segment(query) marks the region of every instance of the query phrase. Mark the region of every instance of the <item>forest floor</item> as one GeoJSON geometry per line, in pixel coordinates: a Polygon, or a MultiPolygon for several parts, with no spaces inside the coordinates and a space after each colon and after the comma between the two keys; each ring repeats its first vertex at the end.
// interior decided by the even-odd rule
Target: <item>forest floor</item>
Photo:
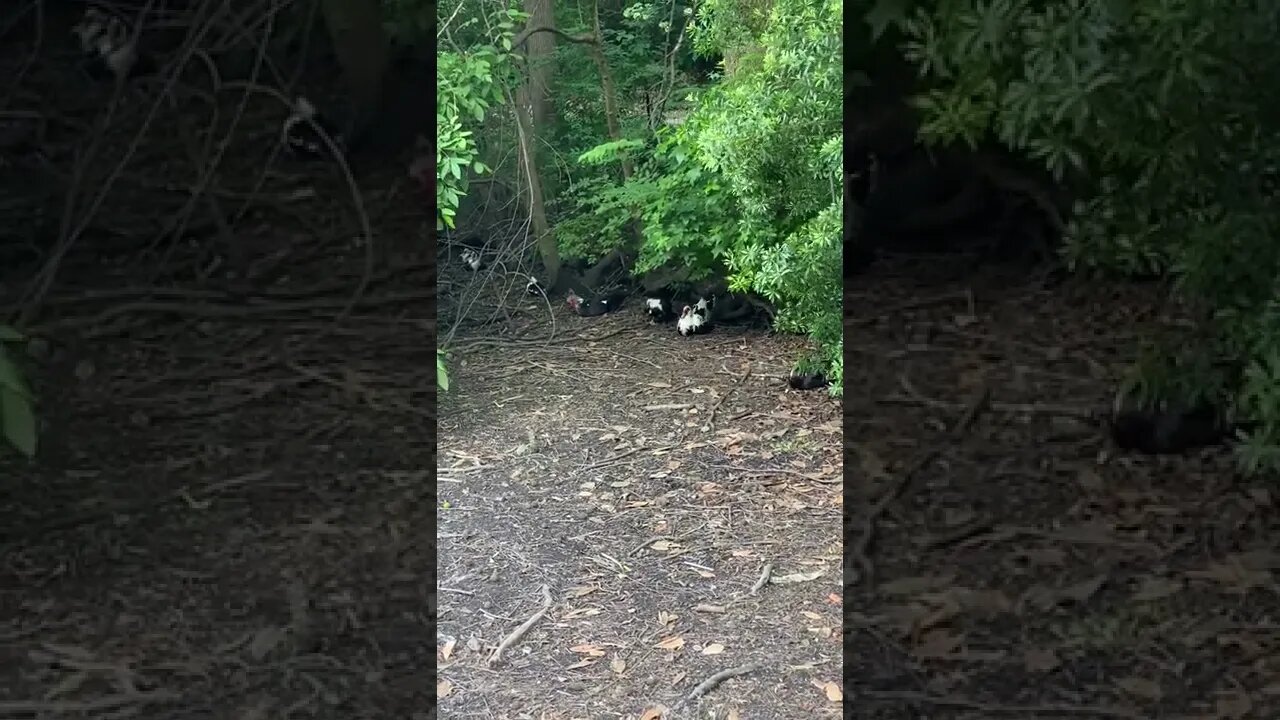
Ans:
{"type": "Polygon", "coordinates": [[[1274,484],[1238,478],[1227,448],[1210,449],[1179,457],[1127,456],[1111,451],[1099,419],[1108,408],[1119,372],[1136,357],[1141,333],[1179,325],[1179,311],[1164,304],[1156,287],[1111,285],[1073,280],[1052,290],[1004,271],[986,270],[959,280],[929,279],[919,268],[902,263],[882,265],[846,286],[846,352],[859,359],[847,363],[846,437],[849,492],[845,693],[855,718],[945,720],[1007,718],[1280,718],[1280,608],[1274,484]]]}
{"type": "Polygon", "coordinates": [[[704,337],[680,338],[672,325],[652,326],[633,305],[602,318],[578,318],[556,304],[553,338],[545,301],[525,301],[532,340],[456,338],[450,392],[441,393],[439,451],[439,696],[441,716],[461,719],[714,717],[775,719],[839,717],[841,709],[841,542],[842,490],[840,403],[822,391],[792,392],[785,379],[802,340],[723,325],[704,337]],[[527,633],[511,635],[528,621],[527,633]]]}
{"type": "MultiPolygon", "coordinates": [[[[38,457],[30,463],[5,452],[0,487],[0,718],[137,718],[141,720],[342,720],[426,717],[434,692],[429,683],[436,647],[431,621],[434,507],[432,486],[435,373],[430,361],[434,258],[423,229],[430,206],[399,165],[360,180],[371,222],[383,241],[374,255],[350,241],[359,231],[346,189],[330,165],[283,165],[258,193],[257,209],[245,225],[256,258],[279,269],[267,280],[230,280],[220,271],[198,279],[213,244],[179,242],[158,254],[146,253],[162,211],[117,200],[63,259],[42,313],[26,328],[34,340],[14,353],[34,388],[41,429],[38,457]]],[[[9,269],[3,287],[6,316],[31,278],[9,269]]],[[[133,168],[121,176],[120,188],[139,180],[133,168]]],[[[22,196],[17,183],[5,185],[6,199],[22,196]]]]}

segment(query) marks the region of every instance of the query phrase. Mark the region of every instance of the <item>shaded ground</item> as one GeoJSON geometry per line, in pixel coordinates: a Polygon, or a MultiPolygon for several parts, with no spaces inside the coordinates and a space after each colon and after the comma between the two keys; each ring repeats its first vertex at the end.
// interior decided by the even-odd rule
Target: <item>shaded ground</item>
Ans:
{"type": "Polygon", "coordinates": [[[439,662],[441,715],[450,718],[655,718],[666,707],[670,717],[811,718],[838,717],[841,680],[840,520],[842,508],[839,404],[821,392],[793,393],[784,382],[799,341],[725,326],[706,336],[687,339],[648,324],[634,307],[603,318],[581,319],[556,308],[558,335],[548,342],[546,308],[527,303],[527,341],[458,338],[452,392],[442,394],[440,428],[439,662]],[[537,617],[529,629],[493,660],[493,652],[522,622],[537,617]],[[739,675],[695,690],[718,673],[737,670],[739,675]]]}
{"type": "Polygon", "coordinates": [[[435,378],[430,362],[434,262],[422,228],[430,207],[398,159],[385,159],[352,190],[332,165],[287,163],[271,156],[285,109],[257,96],[241,109],[239,93],[223,93],[219,109],[179,102],[188,129],[212,122],[211,143],[226,151],[219,173],[207,178],[175,137],[183,126],[146,81],[130,84],[117,105],[109,104],[111,90],[11,44],[0,66],[28,83],[5,98],[15,107],[53,118],[38,150],[0,157],[1,307],[12,318],[39,270],[58,270],[42,310],[25,328],[36,339],[19,358],[35,390],[42,427],[39,457],[31,464],[3,455],[0,479],[0,718],[138,718],[160,720],[343,720],[423,717],[433,698],[427,681],[436,648],[430,632],[432,422],[435,378]],[[54,249],[73,166],[91,144],[100,152],[84,169],[73,225],[84,221],[83,231],[61,258],[54,249]],[[377,238],[376,246],[352,241],[362,234],[356,196],[377,238]],[[210,194],[191,203],[196,177],[209,181],[210,194]],[[217,142],[234,120],[243,121],[225,149],[217,142]],[[228,239],[236,239],[245,256],[234,261],[228,239]],[[161,109],[148,131],[146,117],[155,101],[161,109]]]}
{"type": "Polygon", "coordinates": [[[1115,456],[1092,414],[1107,408],[1117,374],[1137,354],[1137,333],[1177,321],[1175,312],[1161,307],[1155,289],[1074,282],[1053,290],[994,271],[961,281],[926,281],[890,264],[846,287],[846,348],[864,361],[849,364],[846,437],[850,475],[846,635],[849,710],[858,718],[1280,718],[1276,569],[1274,487],[1264,481],[1238,480],[1226,450],[1209,450],[1183,459],[1115,456]]]}

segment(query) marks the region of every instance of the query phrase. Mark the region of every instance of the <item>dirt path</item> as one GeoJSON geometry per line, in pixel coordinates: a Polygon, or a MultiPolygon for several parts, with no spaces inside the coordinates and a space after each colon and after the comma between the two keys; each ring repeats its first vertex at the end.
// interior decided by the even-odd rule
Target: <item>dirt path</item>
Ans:
{"type": "Polygon", "coordinates": [[[704,337],[682,339],[670,328],[653,328],[637,313],[623,312],[601,318],[558,317],[560,336],[548,345],[460,344],[454,390],[442,396],[440,427],[440,714],[450,718],[653,718],[665,706],[673,717],[818,718],[839,716],[841,675],[840,519],[842,502],[839,404],[822,393],[788,391],[785,377],[798,340],[724,328],[704,337]],[[522,622],[538,618],[491,663],[492,653],[522,622]]]}
{"type": "Polygon", "coordinates": [[[891,265],[861,279],[847,290],[846,348],[866,362],[850,363],[849,391],[846,420],[850,493],[846,693],[858,718],[1269,718],[1280,717],[1277,614],[1274,488],[1261,481],[1237,480],[1226,452],[1212,449],[1185,459],[1113,456],[1092,414],[1107,407],[1117,373],[1137,352],[1135,333],[1177,319],[1164,316],[1152,290],[1074,283],[1051,291],[995,273],[966,281],[924,283],[891,265]]]}

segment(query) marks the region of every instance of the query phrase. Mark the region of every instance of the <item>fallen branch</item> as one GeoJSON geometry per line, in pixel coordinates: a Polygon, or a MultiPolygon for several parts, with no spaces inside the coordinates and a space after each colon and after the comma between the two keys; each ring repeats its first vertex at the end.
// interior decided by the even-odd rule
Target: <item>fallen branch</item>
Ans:
{"type": "Polygon", "coordinates": [[[761,575],[754,585],[750,588],[750,594],[755,595],[767,584],[771,575],[773,567],[771,563],[767,563],[763,568],[761,575]]]}
{"type": "Polygon", "coordinates": [[[521,639],[528,630],[546,615],[552,604],[553,600],[548,586],[544,584],[541,588],[544,600],[543,607],[510,633],[502,640],[488,659],[489,664],[497,662],[500,658],[503,651],[521,639]]]}
{"type": "Polygon", "coordinates": [[[720,671],[712,675],[691,690],[676,706],[678,708],[696,700],[712,690],[729,678],[744,675],[759,669],[763,666],[759,662],[720,671]]]}
{"type": "Polygon", "coordinates": [[[720,398],[712,408],[706,423],[705,431],[710,431],[714,425],[716,414],[718,410],[728,397],[734,393],[751,374],[751,366],[748,364],[744,373],[738,379],[732,387],[723,395],[720,398]]]}
{"type": "Polygon", "coordinates": [[[863,578],[869,586],[873,581],[874,567],[867,553],[873,539],[878,519],[903,491],[912,477],[921,470],[939,454],[939,450],[930,450],[917,459],[871,507],[862,522],[861,531],[850,549],[850,554],[860,570],[863,578]]]}

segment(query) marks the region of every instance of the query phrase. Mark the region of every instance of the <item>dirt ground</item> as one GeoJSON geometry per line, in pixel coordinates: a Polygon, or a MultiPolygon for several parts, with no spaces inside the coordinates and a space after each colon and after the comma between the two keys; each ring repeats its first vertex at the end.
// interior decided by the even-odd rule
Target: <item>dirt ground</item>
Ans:
{"type": "MultiPolygon", "coordinates": [[[[247,116],[210,193],[247,248],[251,276],[232,275],[205,204],[198,204],[184,236],[175,239],[161,227],[182,215],[194,169],[181,167],[169,116],[162,116],[109,186],[86,181],[84,194],[110,193],[67,254],[24,269],[6,259],[0,290],[5,317],[12,317],[40,267],[58,269],[40,313],[24,327],[35,340],[17,353],[37,396],[41,447],[33,463],[3,453],[0,476],[0,718],[135,718],[157,720],[339,720],[425,717],[431,704],[433,567],[434,375],[431,360],[434,260],[425,229],[431,206],[399,162],[358,171],[354,191],[333,166],[272,160],[281,108],[258,103],[247,116]],[[377,241],[360,243],[357,196],[377,241]]],[[[42,154],[0,163],[4,251],[20,247],[13,237],[45,238],[40,212],[56,224],[61,200],[30,196],[43,190],[25,179],[72,163],[83,136],[67,128],[51,135],[42,154]]],[[[128,90],[89,175],[107,176],[123,156],[150,105],[142,86],[128,90]]],[[[65,124],[90,126],[98,110],[90,105],[65,124]]]]}
{"type": "Polygon", "coordinates": [[[457,338],[452,391],[441,394],[439,450],[439,699],[442,718],[627,718],[690,717],[787,719],[837,717],[841,709],[841,542],[842,490],[840,403],[823,392],[792,392],[784,381],[801,341],[723,325],[704,337],[680,338],[671,326],[651,326],[634,305],[602,318],[579,318],[556,305],[554,338],[544,302],[527,300],[519,313],[527,324],[516,339],[457,338]]]}
{"type": "Polygon", "coordinates": [[[1154,286],[1116,286],[1073,280],[1052,290],[1004,271],[984,271],[959,280],[930,279],[917,266],[884,265],[846,287],[846,351],[860,360],[847,363],[846,433],[850,515],[846,532],[846,716],[895,719],[1082,718],[1280,718],[1280,640],[1274,483],[1238,478],[1230,454],[1223,448],[1163,458],[1118,455],[1110,449],[1095,414],[1106,409],[1120,370],[1137,355],[1139,333],[1180,322],[1154,286]]]}

